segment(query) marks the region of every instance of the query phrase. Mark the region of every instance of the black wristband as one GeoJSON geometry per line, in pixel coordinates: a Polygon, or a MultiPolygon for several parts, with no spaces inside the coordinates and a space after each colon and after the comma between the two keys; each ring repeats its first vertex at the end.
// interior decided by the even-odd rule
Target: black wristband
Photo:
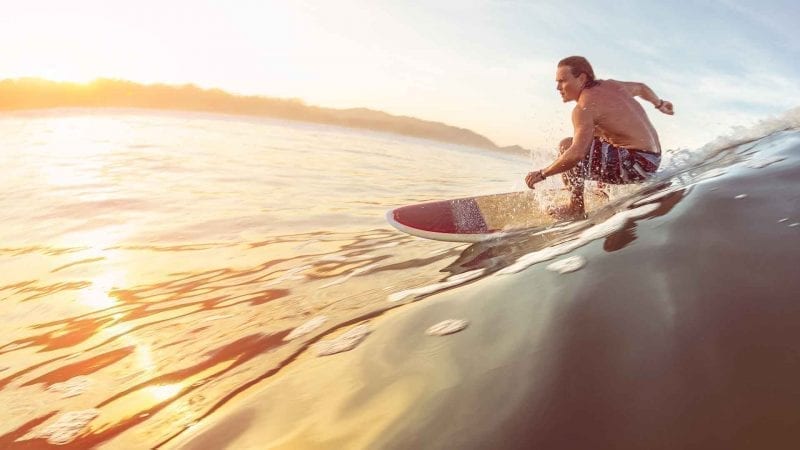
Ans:
{"type": "Polygon", "coordinates": [[[656,109],[660,109],[663,105],[666,102],[662,99],[661,98],[659,104],[655,106],[656,109]]]}

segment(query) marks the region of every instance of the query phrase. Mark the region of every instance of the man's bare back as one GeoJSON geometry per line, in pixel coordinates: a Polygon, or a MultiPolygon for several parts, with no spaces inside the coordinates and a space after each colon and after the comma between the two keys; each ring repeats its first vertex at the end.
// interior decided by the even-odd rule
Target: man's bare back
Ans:
{"type": "Polygon", "coordinates": [[[629,83],[612,80],[600,80],[593,87],[583,90],[577,102],[576,108],[591,109],[594,120],[595,136],[600,136],[610,143],[618,147],[643,151],[660,154],[661,150],[657,133],[647,116],[641,104],[634,99],[635,91],[639,88],[639,83],[629,83]]]}

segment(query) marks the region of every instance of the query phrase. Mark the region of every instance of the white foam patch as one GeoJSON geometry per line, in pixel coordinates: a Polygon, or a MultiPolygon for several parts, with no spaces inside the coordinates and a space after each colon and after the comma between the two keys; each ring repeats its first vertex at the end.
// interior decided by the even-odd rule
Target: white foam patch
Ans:
{"type": "Polygon", "coordinates": [[[314,347],[318,356],[326,356],[351,350],[360,344],[371,332],[369,324],[365,323],[353,328],[335,339],[320,342],[314,347]]]}
{"type": "Polygon", "coordinates": [[[412,297],[420,295],[430,294],[453,287],[479,277],[485,272],[485,269],[479,269],[448,277],[446,281],[426,286],[406,290],[394,293],[389,295],[388,301],[395,302],[403,300],[409,297],[412,297]]]}
{"type": "Polygon", "coordinates": [[[636,207],[662,200],[671,194],[683,188],[684,187],[672,187],[643,198],[636,201],[632,205],[636,207]]]}
{"type": "Polygon", "coordinates": [[[81,431],[85,429],[86,425],[99,415],[99,409],[91,409],[67,412],[63,414],[55,421],[35,433],[31,436],[24,436],[21,440],[40,438],[41,439],[47,439],[47,442],[54,445],[64,445],[75,439],[81,431]]]}
{"type": "Polygon", "coordinates": [[[604,222],[594,226],[584,231],[579,235],[578,240],[585,241],[582,245],[592,240],[602,238],[622,229],[627,222],[631,220],[646,216],[660,207],[658,204],[648,204],[636,208],[619,212],[604,222]]]}
{"type": "Polygon", "coordinates": [[[548,271],[549,270],[557,272],[563,274],[573,272],[578,270],[585,266],[587,260],[581,256],[574,256],[572,257],[564,258],[550,264],[546,267],[548,271]]]}
{"type": "Polygon", "coordinates": [[[457,319],[449,319],[440,322],[430,327],[426,330],[426,334],[433,336],[442,336],[452,334],[460,331],[466,328],[469,323],[467,320],[457,319]]]}
{"type": "Polygon", "coordinates": [[[77,396],[82,394],[88,389],[91,384],[91,379],[86,376],[76,376],[64,382],[51,385],[47,390],[51,392],[60,393],[62,398],[67,398],[77,396]]]}
{"type": "Polygon", "coordinates": [[[515,273],[519,272],[535,264],[549,260],[567,253],[585,244],[576,240],[568,242],[556,245],[534,252],[522,256],[513,264],[497,272],[500,275],[515,273]]]}
{"type": "Polygon", "coordinates": [[[742,199],[747,198],[747,194],[740,194],[734,197],[736,199],[742,199]]]}
{"type": "Polygon", "coordinates": [[[628,221],[634,219],[648,215],[660,207],[660,204],[648,204],[632,209],[619,212],[604,222],[593,226],[585,230],[574,240],[542,249],[522,256],[513,264],[497,272],[501,275],[516,273],[538,263],[547,261],[570,252],[596,239],[603,238],[617,231],[621,230],[628,221]]]}
{"type": "Polygon", "coordinates": [[[301,325],[293,329],[283,340],[286,341],[290,341],[297,338],[308,334],[312,332],[317,329],[325,323],[329,319],[325,316],[317,316],[307,321],[301,325]]]}
{"type": "Polygon", "coordinates": [[[777,223],[781,223],[785,222],[789,220],[788,216],[787,218],[783,218],[778,220],[777,223]]]}
{"type": "Polygon", "coordinates": [[[800,226],[800,223],[796,222],[794,223],[793,223],[789,225],[788,226],[788,227],[793,228],[800,226]]]}
{"type": "Polygon", "coordinates": [[[534,236],[539,235],[548,234],[558,232],[566,232],[572,229],[578,228],[584,225],[585,220],[579,220],[581,221],[569,222],[563,225],[559,225],[551,227],[533,234],[534,236]]]}
{"type": "Polygon", "coordinates": [[[785,157],[768,157],[764,158],[760,158],[751,160],[747,165],[747,167],[755,169],[761,169],[781,161],[785,159],[785,157]]]}

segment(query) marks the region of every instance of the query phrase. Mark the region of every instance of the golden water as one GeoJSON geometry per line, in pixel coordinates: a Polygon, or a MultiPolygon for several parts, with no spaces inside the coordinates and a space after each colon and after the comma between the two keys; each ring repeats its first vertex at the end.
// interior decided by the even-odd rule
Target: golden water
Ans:
{"type": "Polygon", "coordinates": [[[0,352],[0,442],[4,445],[47,446],[40,430],[69,411],[94,410],[95,417],[76,433],[70,444],[79,448],[99,444],[114,448],[149,448],[182,431],[258,382],[276,373],[305,350],[311,340],[283,341],[289,331],[313,317],[329,318],[320,334],[394,306],[386,300],[391,294],[443,279],[441,271],[465,246],[415,239],[388,228],[382,214],[392,207],[415,202],[523,189],[522,177],[529,168],[525,160],[468,148],[376,133],[294,123],[197,114],[69,110],[0,116],[0,162],[5,170],[0,183],[0,321],[3,330],[0,352]]]}

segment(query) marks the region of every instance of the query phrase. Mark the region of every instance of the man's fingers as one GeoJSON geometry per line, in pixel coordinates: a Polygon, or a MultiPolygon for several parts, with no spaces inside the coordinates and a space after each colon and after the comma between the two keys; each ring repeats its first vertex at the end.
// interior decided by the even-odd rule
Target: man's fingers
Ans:
{"type": "Polygon", "coordinates": [[[525,177],[525,181],[527,186],[532,189],[534,188],[534,183],[532,183],[533,179],[533,173],[531,172],[525,177]]]}

